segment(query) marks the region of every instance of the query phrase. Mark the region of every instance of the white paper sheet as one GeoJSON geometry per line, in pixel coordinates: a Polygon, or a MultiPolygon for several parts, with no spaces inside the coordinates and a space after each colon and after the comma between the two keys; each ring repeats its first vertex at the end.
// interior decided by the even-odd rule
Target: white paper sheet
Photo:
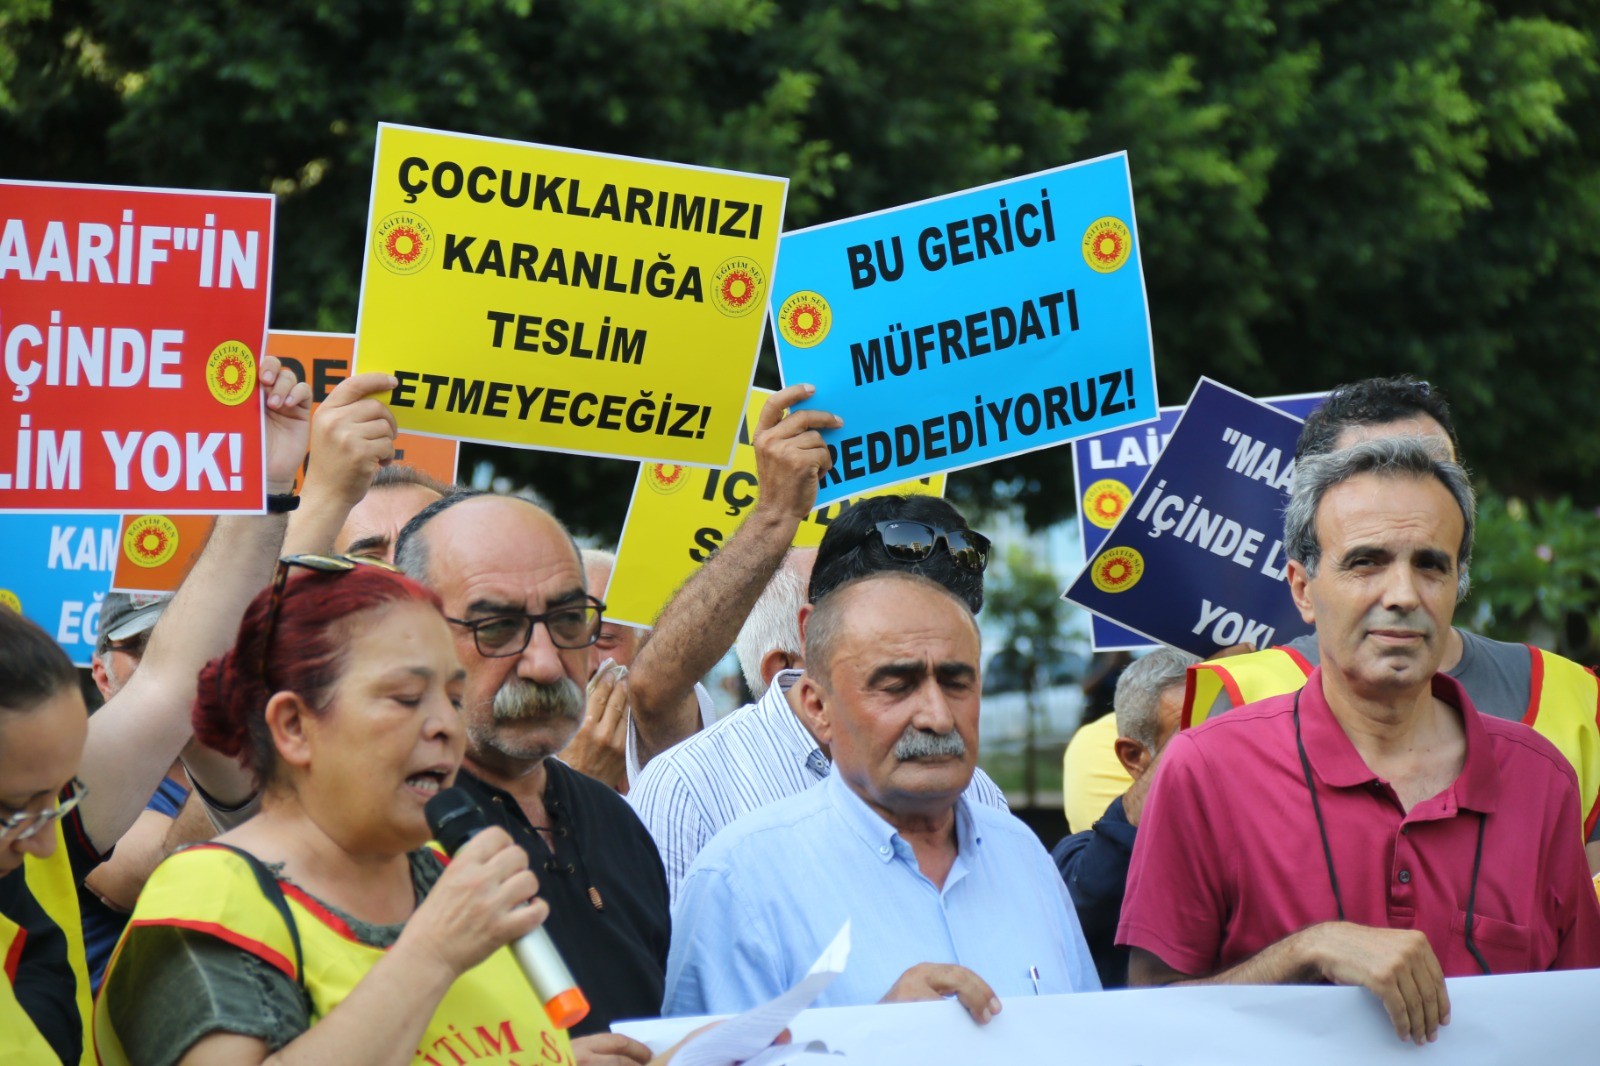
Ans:
{"type": "Polygon", "coordinates": [[[764,1053],[795,1017],[809,1006],[844,969],[850,952],[850,925],[847,921],[804,978],[787,992],[719,1025],[684,1045],[673,1058],[673,1066],[730,1066],[743,1061],[750,1066],[776,1066],[780,1062],[792,1061],[790,1056],[806,1052],[806,1048],[795,1049],[792,1045],[773,1049],[774,1057],[764,1057],[764,1053]]]}

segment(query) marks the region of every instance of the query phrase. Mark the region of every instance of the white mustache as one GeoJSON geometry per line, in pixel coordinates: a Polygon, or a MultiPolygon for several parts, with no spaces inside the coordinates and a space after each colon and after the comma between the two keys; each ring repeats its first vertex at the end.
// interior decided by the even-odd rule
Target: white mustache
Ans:
{"type": "Polygon", "coordinates": [[[966,745],[960,734],[954,731],[942,734],[909,725],[895,746],[894,755],[899,761],[935,757],[963,757],[966,753],[966,745]]]}

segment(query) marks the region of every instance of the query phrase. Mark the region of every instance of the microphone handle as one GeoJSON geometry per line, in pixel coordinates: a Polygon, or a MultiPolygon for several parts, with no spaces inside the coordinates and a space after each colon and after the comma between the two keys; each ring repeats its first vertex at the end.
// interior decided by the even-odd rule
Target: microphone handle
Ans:
{"type": "Polygon", "coordinates": [[[569,1029],[589,1013],[589,1004],[546,930],[541,926],[509,944],[513,955],[554,1025],[563,1029],[569,1029]]]}

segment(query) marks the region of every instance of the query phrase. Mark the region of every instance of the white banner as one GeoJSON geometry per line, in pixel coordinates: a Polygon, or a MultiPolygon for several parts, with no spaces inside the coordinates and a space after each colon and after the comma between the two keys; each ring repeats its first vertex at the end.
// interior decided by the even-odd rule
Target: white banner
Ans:
{"type": "MultiPolygon", "coordinates": [[[[1365,989],[1325,987],[1209,987],[1106,992],[1006,1000],[1001,1013],[985,1028],[975,1024],[953,1001],[806,1010],[789,1026],[797,1046],[819,1042],[831,1056],[802,1055],[795,1061],[823,1066],[845,1062],[887,1066],[1083,1063],[1099,1066],[1168,1066],[1215,1063],[1221,1066],[1318,1066],[1358,1062],[1370,1066],[1428,1061],[1455,1066],[1497,1066],[1513,1062],[1574,1062],[1593,1054],[1592,1004],[1600,1003],[1600,970],[1450,979],[1451,1020],[1434,1043],[1421,1050],[1398,1039],[1379,1000],[1365,989]]],[[[709,1019],[681,1018],[619,1023],[612,1028],[663,1050],[709,1019]]]]}

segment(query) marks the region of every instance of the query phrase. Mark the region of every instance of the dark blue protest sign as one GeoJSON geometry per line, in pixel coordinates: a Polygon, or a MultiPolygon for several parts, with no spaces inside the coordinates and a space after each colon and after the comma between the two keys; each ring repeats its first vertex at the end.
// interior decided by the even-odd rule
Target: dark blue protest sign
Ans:
{"type": "MultiPolygon", "coordinates": [[[[1078,528],[1086,559],[1093,556],[1126,509],[1150,468],[1156,463],[1184,408],[1162,407],[1159,422],[1136,427],[1114,430],[1076,441],[1073,445],[1075,485],[1078,502],[1078,528]]],[[[1156,646],[1143,636],[1098,616],[1091,616],[1091,644],[1094,651],[1141,650],[1156,646]]],[[[1262,399],[1265,403],[1303,420],[1321,403],[1327,393],[1312,393],[1262,399]]]]}
{"type": "Polygon", "coordinates": [[[1201,379],[1152,469],[1064,598],[1143,637],[1204,656],[1241,641],[1261,647],[1283,642],[1310,631],[1292,602],[1284,578],[1288,568],[1281,541],[1283,509],[1292,485],[1294,448],[1302,421],[1208,379],[1201,379]]]}
{"type": "Polygon", "coordinates": [[[1153,353],[1127,156],[1118,154],[783,235],[770,308],[782,380],[817,386],[811,405],[840,415],[844,427],[822,432],[834,463],[819,488],[818,506],[895,483],[1056,445],[1100,430],[1152,421],[1157,411],[1153,353]]]}
{"type": "Polygon", "coordinates": [[[111,585],[120,515],[77,515],[17,514],[0,516],[0,542],[7,544],[7,563],[0,575],[0,609],[13,609],[36,622],[65,649],[76,666],[88,666],[93,653],[101,602],[111,585]]]}

